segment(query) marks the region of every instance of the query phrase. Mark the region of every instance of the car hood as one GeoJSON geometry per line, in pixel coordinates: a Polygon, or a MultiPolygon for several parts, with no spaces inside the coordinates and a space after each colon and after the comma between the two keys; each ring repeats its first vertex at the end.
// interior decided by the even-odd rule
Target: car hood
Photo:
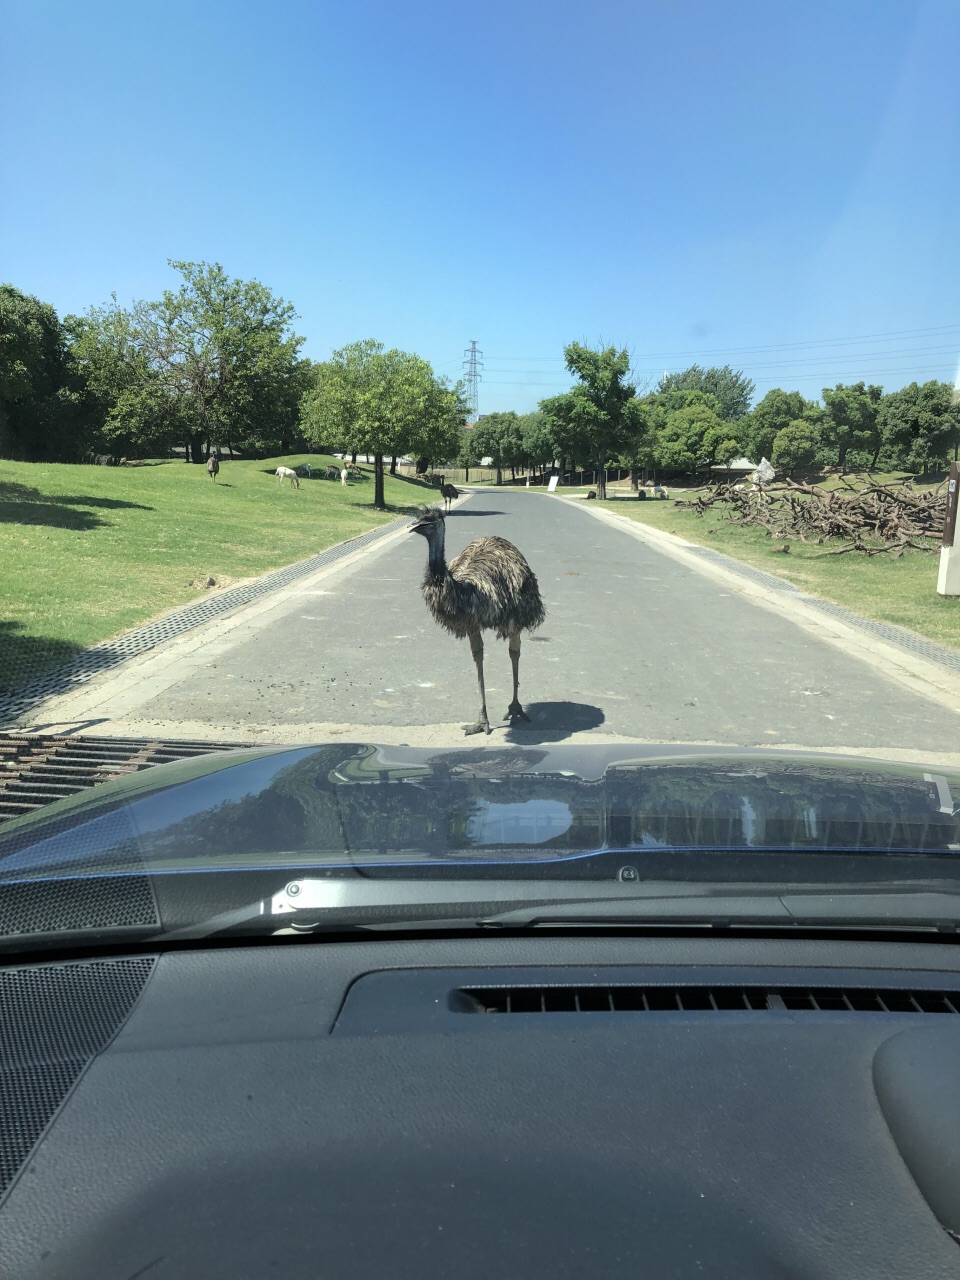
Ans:
{"type": "Polygon", "coordinates": [[[452,750],[337,743],[300,748],[225,752],[157,767],[92,789],[0,827],[0,880],[85,874],[341,864],[400,867],[558,862],[609,849],[662,853],[703,850],[914,853],[953,855],[960,849],[960,772],[813,753],[639,745],[500,747],[452,750]]]}

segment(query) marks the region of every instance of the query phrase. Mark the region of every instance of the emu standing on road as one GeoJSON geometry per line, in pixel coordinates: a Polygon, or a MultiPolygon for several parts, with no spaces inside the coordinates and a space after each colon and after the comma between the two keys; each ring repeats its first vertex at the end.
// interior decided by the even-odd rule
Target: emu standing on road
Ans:
{"type": "Polygon", "coordinates": [[[449,511],[453,500],[460,496],[459,491],[454,485],[445,483],[441,487],[441,493],[445,503],[445,511],[449,511]]]}
{"type": "Polygon", "coordinates": [[[444,553],[445,518],[441,509],[424,507],[410,531],[422,534],[428,541],[428,563],[421,587],[424,600],[438,624],[459,638],[468,637],[477,671],[481,705],[478,723],[464,727],[466,734],[491,733],[486,706],[483,667],[483,630],[493,630],[499,638],[507,639],[513,670],[513,699],[504,718],[529,720],[518,699],[520,644],[521,631],[532,631],[543,623],[545,615],[536,577],[521,552],[510,542],[495,535],[474,540],[447,566],[444,553]]]}

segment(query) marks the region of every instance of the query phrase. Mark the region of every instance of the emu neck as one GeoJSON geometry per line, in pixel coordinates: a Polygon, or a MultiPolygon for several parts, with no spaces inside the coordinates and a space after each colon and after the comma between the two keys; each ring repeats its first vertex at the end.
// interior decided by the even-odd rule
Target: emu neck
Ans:
{"type": "Polygon", "coordinates": [[[444,550],[444,530],[442,525],[437,525],[428,539],[428,569],[431,575],[436,578],[442,578],[446,572],[446,564],[444,550]]]}

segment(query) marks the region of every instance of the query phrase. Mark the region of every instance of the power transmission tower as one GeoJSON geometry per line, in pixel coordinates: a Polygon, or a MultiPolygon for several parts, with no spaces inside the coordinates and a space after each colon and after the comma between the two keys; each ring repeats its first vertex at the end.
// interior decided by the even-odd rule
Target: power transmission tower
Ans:
{"type": "Polygon", "coordinates": [[[467,388],[467,396],[469,404],[469,418],[471,422],[475,422],[478,416],[479,404],[478,398],[479,384],[482,379],[483,363],[482,359],[483,353],[478,348],[476,340],[471,340],[469,348],[464,350],[464,359],[462,363],[465,371],[464,376],[467,388]]]}

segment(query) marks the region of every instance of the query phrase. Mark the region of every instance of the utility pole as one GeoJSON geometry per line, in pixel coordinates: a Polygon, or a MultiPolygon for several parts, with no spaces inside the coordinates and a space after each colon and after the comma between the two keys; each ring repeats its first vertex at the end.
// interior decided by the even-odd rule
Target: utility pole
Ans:
{"type": "Polygon", "coordinates": [[[464,376],[467,388],[467,396],[469,403],[469,417],[471,422],[476,422],[478,416],[479,406],[478,396],[479,384],[482,379],[483,364],[482,359],[483,353],[478,348],[476,340],[471,340],[469,348],[465,349],[464,354],[463,366],[465,371],[464,376]]]}

